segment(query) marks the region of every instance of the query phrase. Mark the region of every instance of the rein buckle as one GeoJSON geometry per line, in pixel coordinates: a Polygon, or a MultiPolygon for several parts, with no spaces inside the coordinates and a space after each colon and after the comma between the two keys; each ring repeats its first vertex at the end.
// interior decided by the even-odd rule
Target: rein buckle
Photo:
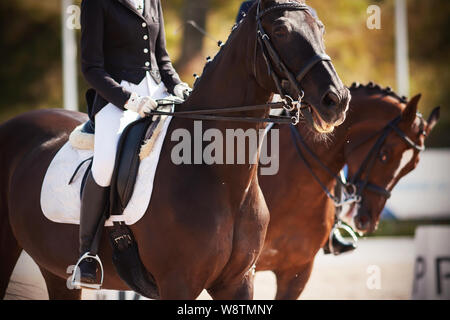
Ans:
{"type": "Polygon", "coordinates": [[[283,107],[286,111],[290,112],[294,111],[296,107],[296,103],[291,96],[287,95],[285,95],[283,101],[284,105],[283,107]]]}
{"type": "Polygon", "coordinates": [[[287,95],[284,96],[284,105],[283,107],[287,112],[291,112],[295,111],[294,115],[291,117],[292,123],[293,126],[297,125],[300,121],[301,108],[302,104],[302,100],[304,96],[304,93],[302,89],[299,95],[297,100],[295,102],[294,100],[291,96],[287,95]]]}

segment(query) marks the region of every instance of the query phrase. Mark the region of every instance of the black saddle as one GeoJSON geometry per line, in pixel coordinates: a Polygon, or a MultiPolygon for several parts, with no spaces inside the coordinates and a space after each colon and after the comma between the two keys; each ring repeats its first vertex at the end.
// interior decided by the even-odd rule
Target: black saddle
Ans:
{"type": "Polygon", "coordinates": [[[110,203],[110,215],[121,215],[126,207],[133,193],[134,188],[140,163],[139,153],[142,145],[146,137],[148,129],[152,123],[151,118],[142,118],[128,125],[123,132],[119,141],[111,184],[110,203]]]}
{"type": "MultiPolygon", "coordinates": [[[[140,164],[140,160],[139,156],[141,147],[145,140],[151,137],[155,128],[159,122],[159,118],[153,122],[151,118],[142,118],[128,125],[123,132],[119,141],[115,161],[115,165],[111,182],[110,203],[110,208],[108,217],[111,215],[122,215],[133,193],[136,180],[140,164]]],[[[95,134],[95,125],[90,119],[82,126],[82,132],[90,134],[95,134]]]]}

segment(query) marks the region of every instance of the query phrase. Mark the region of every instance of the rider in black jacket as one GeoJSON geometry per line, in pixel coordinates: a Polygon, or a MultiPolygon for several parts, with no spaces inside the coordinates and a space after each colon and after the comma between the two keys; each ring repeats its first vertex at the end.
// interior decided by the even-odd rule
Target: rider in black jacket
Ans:
{"type": "Polygon", "coordinates": [[[81,40],[82,72],[88,82],[97,92],[97,98],[89,113],[92,120],[98,111],[109,102],[122,109],[132,94],[119,85],[124,80],[136,84],[140,83],[148,71],[156,83],[163,82],[170,93],[173,93],[175,86],[182,82],[174,69],[166,49],[166,44],[164,24],[160,1],[156,0],[144,1],[143,15],[134,7],[131,0],[98,0],[92,1],[86,0],[82,3],[81,26],[81,40]]]}
{"type": "Polygon", "coordinates": [[[94,241],[100,219],[104,213],[109,196],[109,188],[114,167],[117,147],[124,125],[145,116],[146,113],[157,107],[156,100],[172,95],[184,98],[190,91],[188,85],[182,82],[173,67],[167,51],[162,10],[160,0],[83,0],[81,10],[81,63],[83,75],[95,92],[94,98],[88,101],[89,118],[95,122],[95,138],[92,168],[87,177],[81,200],[80,229],[80,257],[78,265],[81,274],[80,285],[96,283],[96,263],[92,251],[96,252],[94,241]]]}

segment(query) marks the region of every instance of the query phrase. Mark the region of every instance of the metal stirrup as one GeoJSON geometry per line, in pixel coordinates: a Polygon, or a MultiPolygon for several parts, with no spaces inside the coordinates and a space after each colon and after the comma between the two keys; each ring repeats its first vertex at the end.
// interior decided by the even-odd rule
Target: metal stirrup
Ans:
{"type": "Polygon", "coordinates": [[[336,255],[335,250],[332,239],[335,231],[339,229],[344,229],[351,236],[353,240],[352,242],[356,249],[358,241],[358,239],[355,233],[352,228],[345,224],[343,224],[341,220],[338,220],[334,225],[330,233],[329,238],[328,245],[329,243],[329,249],[332,254],[336,255]]]}
{"type": "MultiPolygon", "coordinates": [[[[104,276],[104,272],[102,263],[98,255],[93,256],[89,253],[91,252],[86,252],[85,254],[81,256],[74,268],[73,274],[72,275],[71,284],[74,288],[79,289],[83,288],[94,289],[100,290],[103,283],[104,276]],[[79,270],[79,264],[84,260],[88,258],[91,258],[98,262],[100,266],[101,274],[101,279],[99,284],[94,284],[84,283],[78,280],[77,279],[76,274],[77,276],[77,270],[79,270]]],[[[81,279],[81,275],[80,273],[80,277],[81,279]]]]}

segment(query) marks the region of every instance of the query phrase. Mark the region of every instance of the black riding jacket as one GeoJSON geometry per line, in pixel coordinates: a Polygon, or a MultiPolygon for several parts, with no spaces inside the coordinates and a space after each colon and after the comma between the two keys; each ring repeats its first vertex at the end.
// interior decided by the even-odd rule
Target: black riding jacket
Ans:
{"type": "Polygon", "coordinates": [[[96,92],[87,92],[89,118],[94,119],[95,114],[103,108],[106,104],[111,103],[122,109],[132,94],[120,86],[120,82],[124,80],[139,85],[148,70],[157,84],[163,82],[171,94],[175,86],[182,82],[174,69],[166,49],[166,45],[163,16],[160,0],[144,0],[144,14],[140,14],[129,0],[83,0],[81,10],[81,63],[83,75],[96,92]]]}

